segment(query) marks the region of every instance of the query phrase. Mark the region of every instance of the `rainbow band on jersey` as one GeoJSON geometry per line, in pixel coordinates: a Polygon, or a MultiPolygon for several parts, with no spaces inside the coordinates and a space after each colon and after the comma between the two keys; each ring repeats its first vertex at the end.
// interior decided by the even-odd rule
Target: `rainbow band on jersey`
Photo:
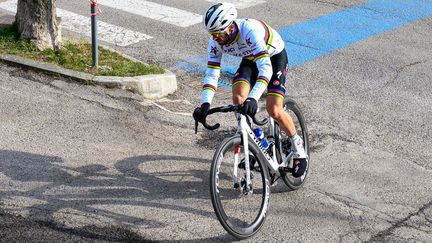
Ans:
{"type": "Polygon", "coordinates": [[[253,56],[253,61],[255,62],[260,59],[262,58],[269,57],[269,54],[267,50],[265,51],[260,52],[253,56]]]}
{"type": "Polygon", "coordinates": [[[250,83],[245,79],[241,79],[243,78],[234,80],[232,86],[233,88],[238,85],[243,84],[247,85],[249,88],[250,90],[250,83]]]}
{"type": "Polygon", "coordinates": [[[240,36],[238,29],[239,29],[236,23],[234,21],[234,27],[235,25],[234,32],[235,36],[233,37],[234,36],[230,36],[231,41],[227,44],[231,45],[235,43],[239,40],[240,36]]]}
{"type": "Polygon", "coordinates": [[[211,62],[209,61],[207,65],[208,68],[216,69],[220,69],[220,63],[215,62],[211,62]]]}
{"type": "Polygon", "coordinates": [[[262,76],[261,76],[257,77],[257,78],[256,82],[260,82],[264,84],[266,86],[268,86],[269,82],[269,81],[266,77],[262,76]]]}
{"type": "Polygon", "coordinates": [[[217,88],[215,86],[208,84],[204,84],[203,86],[203,90],[208,90],[214,92],[216,92],[217,88]]]}
{"type": "Polygon", "coordinates": [[[264,27],[265,29],[265,42],[267,46],[267,49],[269,49],[271,44],[273,40],[273,34],[270,28],[264,21],[258,20],[264,27]]]}
{"type": "Polygon", "coordinates": [[[281,91],[277,89],[268,89],[266,96],[274,96],[279,98],[284,99],[284,95],[286,95],[281,91]]]}

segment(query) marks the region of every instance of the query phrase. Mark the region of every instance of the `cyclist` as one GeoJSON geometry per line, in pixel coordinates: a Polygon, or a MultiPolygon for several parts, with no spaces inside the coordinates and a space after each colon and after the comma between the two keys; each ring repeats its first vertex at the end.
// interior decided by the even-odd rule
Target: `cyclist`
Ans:
{"type": "Polygon", "coordinates": [[[208,46],[208,60],[207,67],[203,81],[203,90],[201,96],[201,106],[196,108],[193,113],[194,119],[199,122],[204,122],[216,91],[220,74],[220,65],[223,54],[227,54],[242,57],[240,65],[232,80],[232,99],[234,104],[242,104],[241,114],[252,116],[257,112],[258,100],[267,88],[266,99],[266,109],[269,115],[276,120],[285,133],[289,135],[295,150],[293,176],[298,177],[303,175],[307,166],[308,158],[304,148],[302,139],[297,133],[292,118],[283,109],[283,103],[285,92],[285,81],[288,59],[284,46],[284,42],[278,32],[262,21],[254,19],[237,19],[237,11],[234,5],[229,3],[218,3],[210,7],[203,16],[204,25],[210,35],[208,46]]]}

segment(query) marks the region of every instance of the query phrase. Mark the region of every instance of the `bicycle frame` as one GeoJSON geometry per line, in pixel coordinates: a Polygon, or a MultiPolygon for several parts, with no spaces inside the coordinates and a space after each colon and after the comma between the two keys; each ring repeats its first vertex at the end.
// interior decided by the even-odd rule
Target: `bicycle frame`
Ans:
{"type": "MultiPolygon", "coordinates": [[[[272,158],[268,153],[263,147],[260,142],[256,137],[249,125],[248,125],[246,116],[241,114],[237,114],[238,124],[238,128],[237,133],[241,134],[243,143],[245,164],[246,178],[246,190],[249,196],[252,194],[251,187],[250,167],[249,158],[249,139],[253,141],[257,146],[264,157],[266,166],[270,169],[270,172],[280,176],[279,168],[287,166],[292,155],[292,151],[280,165],[277,161],[276,154],[276,147],[273,142],[271,146],[272,152],[272,158]]],[[[238,157],[238,153],[240,153],[240,150],[235,151],[235,158],[233,172],[233,183],[238,183],[237,178],[238,157]]],[[[268,125],[269,125],[270,137],[274,138],[276,134],[275,133],[275,128],[274,119],[270,117],[268,125]]]]}

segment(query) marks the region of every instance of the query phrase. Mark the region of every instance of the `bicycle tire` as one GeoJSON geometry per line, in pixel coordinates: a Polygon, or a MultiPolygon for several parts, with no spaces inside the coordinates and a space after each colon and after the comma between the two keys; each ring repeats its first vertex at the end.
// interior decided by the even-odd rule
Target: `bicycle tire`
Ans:
{"type": "MultiPolygon", "coordinates": [[[[303,176],[297,178],[292,176],[292,174],[288,172],[281,176],[281,177],[284,182],[289,188],[293,190],[297,190],[301,188],[304,184],[308,175],[311,162],[309,146],[309,140],[307,127],[305,119],[302,111],[295,101],[289,98],[284,98],[284,110],[290,114],[296,126],[297,132],[302,138],[304,143],[304,147],[308,156],[308,162],[306,170],[303,176]]],[[[282,133],[276,121],[275,124],[275,134],[276,154],[278,161],[282,161],[284,154],[284,150],[289,148],[283,148],[283,142],[287,140],[287,138],[289,142],[289,138],[286,134],[282,133]]]]}
{"type": "MultiPolygon", "coordinates": [[[[238,189],[234,188],[231,176],[234,166],[234,146],[240,146],[241,151],[238,156],[244,156],[242,141],[240,134],[237,134],[224,140],[216,151],[211,165],[210,174],[210,191],[212,204],[217,217],[219,221],[226,231],[238,239],[245,239],[257,233],[264,223],[269,204],[270,190],[269,176],[267,166],[262,162],[264,158],[259,149],[253,142],[249,141],[249,146],[250,154],[256,158],[255,170],[251,170],[251,178],[253,189],[253,193],[250,197],[242,192],[242,186],[238,189]]],[[[239,168],[237,178],[243,177],[244,170],[239,168]]]]}

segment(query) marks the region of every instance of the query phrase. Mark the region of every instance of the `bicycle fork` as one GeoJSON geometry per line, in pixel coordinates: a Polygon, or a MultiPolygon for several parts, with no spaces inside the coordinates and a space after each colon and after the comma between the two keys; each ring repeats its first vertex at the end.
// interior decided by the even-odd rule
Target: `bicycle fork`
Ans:
{"type": "MultiPolygon", "coordinates": [[[[245,157],[245,170],[246,174],[245,189],[244,194],[248,195],[248,196],[252,195],[253,191],[252,190],[250,167],[249,154],[249,150],[248,135],[245,128],[244,128],[241,123],[242,135],[242,137],[244,149],[245,157]]],[[[245,118],[246,117],[242,116],[241,122],[242,124],[242,119],[246,124],[245,118]]]]}
{"type": "Polygon", "coordinates": [[[238,188],[242,187],[244,194],[249,196],[253,194],[251,179],[251,171],[249,157],[249,150],[248,135],[246,127],[247,127],[246,118],[244,115],[239,115],[240,123],[240,130],[242,135],[242,139],[244,151],[245,157],[244,155],[245,171],[245,181],[238,181],[238,169],[240,154],[241,151],[240,146],[234,146],[234,165],[232,179],[233,187],[238,188]]]}
{"type": "Polygon", "coordinates": [[[239,162],[240,150],[241,150],[239,145],[238,145],[234,147],[234,166],[233,170],[232,181],[233,187],[237,189],[238,187],[239,189],[240,185],[238,181],[237,176],[239,162]]]}

